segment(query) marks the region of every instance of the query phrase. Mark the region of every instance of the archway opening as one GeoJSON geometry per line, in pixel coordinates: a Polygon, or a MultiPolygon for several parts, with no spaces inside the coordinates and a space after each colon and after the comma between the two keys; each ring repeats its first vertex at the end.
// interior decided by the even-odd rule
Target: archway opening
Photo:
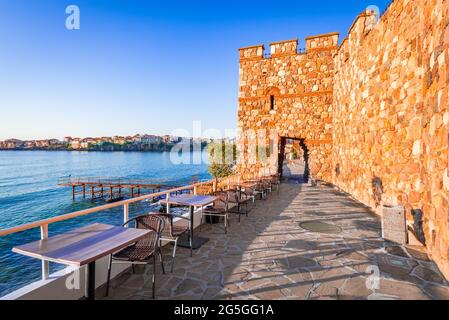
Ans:
{"type": "Polygon", "coordinates": [[[279,173],[281,174],[281,178],[285,181],[293,183],[308,183],[310,173],[309,166],[309,151],[303,139],[292,138],[286,137],[282,137],[279,153],[279,173]]]}

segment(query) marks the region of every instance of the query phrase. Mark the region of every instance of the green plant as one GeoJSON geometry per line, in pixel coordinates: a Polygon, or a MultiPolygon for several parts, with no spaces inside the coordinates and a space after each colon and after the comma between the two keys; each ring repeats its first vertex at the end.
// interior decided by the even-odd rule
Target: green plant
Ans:
{"type": "Polygon", "coordinates": [[[293,147],[292,154],[293,159],[298,159],[298,152],[295,147],[294,149],[293,147]]]}
{"type": "Polygon", "coordinates": [[[215,179],[222,178],[235,174],[234,168],[237,157],[237,149],[235,144],[227,143],[223,141],[222,142],[214,143],[209,144],[209,161],[210,163],[208,171],[215,179]]]}

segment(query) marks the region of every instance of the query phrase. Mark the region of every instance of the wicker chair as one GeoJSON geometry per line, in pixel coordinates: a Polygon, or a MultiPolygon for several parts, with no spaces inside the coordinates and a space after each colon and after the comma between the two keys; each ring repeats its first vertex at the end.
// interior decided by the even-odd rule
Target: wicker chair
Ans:
{"type": "MultiPolygon", "coordinates": [[[[173,218],[178,217],[183,219],[187,219],[181,216],[171,215],[173,214],[156,213],[156,215],[163,219],[165,223],[165,226],[162,232],[160,240],[163,241],[173,242],[174,243],[173,247],[172,258],[171,268],[171,272],[173,272],[176,253],[177,243],[180,237],[185,234],[189,234],[190,229],[188,225],[186,226],[178,226],[173,224],[173,218]]],[[[192,246],[190,249],[192,255],[192,246]]]]}
{"type": "Polygon", "coordinates": [[[266,185],[262,179],[258,179],[260,180],[248,180],[244,182],[247,183],[254,184],[254,192],[256,196],[259,195],[260,195],[260,199],[265,200],[268,192],[266,185]]]}
{"type": "Polygon", "coordinates": [[[135,221],[135,227],[139,229],[147,229],[151,231],[146,237],[120,251],[110,255],[106,288],[106,297],[109,293],[109,289],[112,265],[114,263],[119,264],[117,263],[127,264],[131,263],[133,267],[136,264],[144,265],[149,264],[152,259],[153,265],[153,276],[152,281],[153,289],[153,300],[155,297],[156,267],[156,255],[159,255],[163,273],[165,274],[165,272],[160,245],[160,239],[162,231],[164,227],[164,220],[155,214],[148,214],[133,218],[124,223],[123,226],[129,225],[131,222],[135,221]]]}
{"type": "Polygon", "coordinates": [[[268,194],[272,192],[273,188],[272,176],[268,177],[264,177],[260,180],[262,180],[263,189],[264,187],[266,194],[268,194]]]}
{"type": "Polygon", "coordinates": [[[257,194],[255,188],[256,188],[256,184],[254,183],[245,183],[247,184],[243,184],[241,189],[242,195],[245,199],[250,200],[253,204],[254,207],[255,205],[256,196],[257,194]]]}
{"type": "Polygon", "coordinates": [[[214,202],[213,206],[204,208],[202,212],[201,222],[204,224],[203,217],[208,216],[224,217],[224,230],[227,234],[227,227],[230,226],[229,221],[229,208],[228,204],[229,199],[228,192],[224,191],[217,191],[212,194],[218,199],[214,202]]]}
{"type": "MultiPolygon", "coordinates": [[[[243,191],[235,189],[230,189],[229,191],[228,189],[229,199],[229,212],[233,213],[238,214],[239,218],[239,223],[241,220],[241,215],[246,215],[247,217],[250,210],[248,203],[254,200],[250,197],[247,197],[243,191]]],[[[253,197],[255,198],[254,194],[253,192],[253,197]]],[[[249,193],[249,190],[246,191],[249,193]]]]}
{"type": "Polygon", "coordinates": [[[272,187],[276,187],[276,189],[279,193],[280,185],[280,175],[278,174],[276,174],[271,176],[271,183],[272,187]]]}

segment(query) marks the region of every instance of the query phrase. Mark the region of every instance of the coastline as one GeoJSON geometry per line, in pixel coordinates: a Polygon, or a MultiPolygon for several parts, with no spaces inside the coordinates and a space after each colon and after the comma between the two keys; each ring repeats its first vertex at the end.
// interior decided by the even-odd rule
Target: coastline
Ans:
{"type": "MultiPolygon", "coordinates": [[[[167,145],[161,148],[149,149],[129,148],[117,149],[111,148],[113,149],[89,148],[85,149],[79,148],[80,149],[58,148],[52,148],[54,149],[46,148],[0,148],[0,151],[39,151],[62,152],[112,152],[138,152],[145,153],[158,152],[156,153],[170,152],[175,145],[167,145]]],[[[207,143],[201,143],[201,150],[203,151],[208,145],[207,143]]],[[[192,147],[190,143],[190,152],[193,152],[192,147]]]]}

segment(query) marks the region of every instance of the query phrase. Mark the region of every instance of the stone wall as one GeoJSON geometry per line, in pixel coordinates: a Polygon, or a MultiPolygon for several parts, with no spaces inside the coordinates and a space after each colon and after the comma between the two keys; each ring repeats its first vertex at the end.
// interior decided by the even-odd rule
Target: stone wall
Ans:
{"type": "Polygon", "coordinates": [[[447,174],[448,158],[448,129],[449,115],[448,94],[449,72],[447,63],[449,58],[449,1],[435,0],[396,0],[377,24],[372,14],[363,14],[358,17],[335,57],[333,140],[334,167],[339,167],[339,175],[333,169],[333,182],[365,203],[380,211],[381,204],[406,206],[408,223],[413,223],[412,209],[421,209],[423,213],[424,231],[428,250],[445,275],[449,278],[449,207],[448,203],[449,179],[447,174]],[[379,193],[373,189],[373,183],[377,185],[379,193]]]}
{"type": "Polygon", "coordinates": [[[303,139],[309,151],[310,159],[309,163],[311,174],[321,179],[330,179],[332,143],[332,101],[334,68],[333,55],[337,53],[338,39],[337,33],[306,38],[306,44],[307,52],[298,53],[298,39],[270,43],[270,56],[266,58],[263,45],[239,49],[240,63],[238,127],[243,132],[254,131],[257,136],[262,132],[262,137],[257,140],[250,137],[241,136],[238,142],[240,147],[239,172],[244,173],[255,173],[266,172],[267,168],[273,172],[277,171],[276,149],[273,149],[275,162],[263,161],[252,162],[249,156],[251,147],[265,139],[268,145],[271,136],[303,139]]]}
{"type": "MultiPolygon", "coordinates": [[[[373,13],[367,12],[357,17],[346,38],[338,48],[338,33],[306,38],[306,53],[298,53],[298,40],[284,41],[270,44],[271,57],[265,57],[263,45],[240,49],[240,68],[238,126],[242,132],[257,130],[274,131],[277,136],[303,139],[309,151],[311,172],[316,178],[331,182],[379,212],[382,205],[402,205],[406,208],[408,224],[413,222],[412,209],[422,209],[427,250],[449,279],[449,178],[448,174],[449,76],[449,0],[395,0],[383,17],[378,22],[373,13]],[[271,95],[276,103],[271,111],[271,95]]],[[[246,151],[258,142],[241,136],[238,141],[240,151],[239,168],[240,173],[259,173],[267,168],[277,171],[277,163],[250,162],[246,151]]]]}

